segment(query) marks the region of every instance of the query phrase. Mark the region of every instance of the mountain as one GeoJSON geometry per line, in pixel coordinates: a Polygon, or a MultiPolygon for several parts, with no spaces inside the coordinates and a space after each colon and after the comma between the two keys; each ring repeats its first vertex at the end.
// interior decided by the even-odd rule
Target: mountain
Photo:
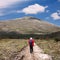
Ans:
{"type": "Polygon", "coordinates": [[[55,32],[60,31],[60,27],[56,26],[55,25],[42,20],[32,17],[22,17],[24,18],[19,18],[11,20],[1,21],[0,22],[0,31],[4,31],[9,32],[14,31],[18,32],[22,34],[44,34],[51,33],[55,32]]]}

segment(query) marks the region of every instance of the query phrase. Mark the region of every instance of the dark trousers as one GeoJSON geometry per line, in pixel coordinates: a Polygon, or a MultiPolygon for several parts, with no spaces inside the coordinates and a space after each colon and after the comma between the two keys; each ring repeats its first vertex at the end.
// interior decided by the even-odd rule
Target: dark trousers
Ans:
{"type": "Polygon", "coordinates": [[[34,52],[33,51],[33,46],[30,45],[30,53],[34,52]]]}

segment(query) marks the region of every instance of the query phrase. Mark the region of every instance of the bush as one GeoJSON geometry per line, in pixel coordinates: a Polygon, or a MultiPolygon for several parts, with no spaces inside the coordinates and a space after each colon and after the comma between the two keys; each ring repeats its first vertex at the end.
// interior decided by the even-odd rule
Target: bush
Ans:
{"type": "Polygon", "coordinates": [[[55,38],[56,43],[57,42],[60,41],[60,38],[55,38]]]}

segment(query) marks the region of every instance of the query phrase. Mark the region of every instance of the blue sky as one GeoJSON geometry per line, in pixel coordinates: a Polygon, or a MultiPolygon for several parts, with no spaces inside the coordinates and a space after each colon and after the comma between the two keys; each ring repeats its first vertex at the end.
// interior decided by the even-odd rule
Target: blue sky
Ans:
{"type": "Polygon", "coordinates": [[[54,24],[58,26],[60,26],[60,0],[0,0],[0,20],[9,20],[19,18],[26,16],[31,16],[41,19],[45,21],[47,21],[54,24]]]}

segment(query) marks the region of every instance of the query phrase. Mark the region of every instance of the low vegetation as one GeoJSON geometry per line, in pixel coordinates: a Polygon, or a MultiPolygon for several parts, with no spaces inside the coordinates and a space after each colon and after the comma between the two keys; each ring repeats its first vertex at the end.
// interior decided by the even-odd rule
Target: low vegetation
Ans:
{"type": "Polygon", "coordinates": [[[17,55],[23,47],[27,45],[27,44],[26,40],[20,39],[5,39],[7,40],[3,39],[1,40],[0,41],[0,60],[11,60],[11,58],[17,55]]]}
{"type": "MultiPolygon", "coordinates": [[[[0,42],[0,60],[14,60],[10,58],[12,58],[16,56],[21,50],[24,46],[27,46],[27,39],[1,39],[0,42]]],[[[56,42],[57,41],[50,39],[52,40],[45,39],[47,40],[43,39],[45,40],[41,39],[43,40],[37,39],[35,39],[35,41],[38,46],[43,49],[45,53],[51,55],[53,59],[54,60],[60,60],[60,41],[56,42]]]]}
{"type": "Polygon", "coordinates": [[[48,40],[36,40],[37,45],[44,50],[45,53],[51,55],[53,59],[54,60],[60,60],[60,41],[56,42],[55,40],[50,40],[46,39],[48,40]]]}

